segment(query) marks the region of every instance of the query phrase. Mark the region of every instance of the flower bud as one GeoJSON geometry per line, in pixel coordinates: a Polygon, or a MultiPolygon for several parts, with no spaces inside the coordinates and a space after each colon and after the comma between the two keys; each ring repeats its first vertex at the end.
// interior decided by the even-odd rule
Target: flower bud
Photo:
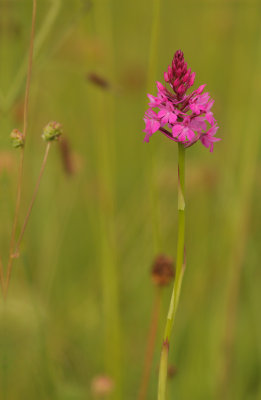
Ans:
{"type": "Polygon", "coordinates": [[[186,91],[186,87],[185,87],[182,85],[180,85],[177,90],[177,94],[180,96],[183,96],[186,91]]]}
{"type": "Polygon", "coordinates": [[[43,131],[42,138],[46,141],[51,141],[58,140],[59,137],[62,133],[62,125],[58,122],[54,121],[50,121],[45,127],[43,131]]]}
{"type": "Polygon", "coordinates": [[[182,73],[182,68],[178,68],[176,72],[176,76],[179,77],[181,77],[182,73]]]}
{"type": "Polygon", "coordinates": [[[189,84],[189,86],[193,86],[195,79],[195,72],[193,72],[190,77],[189,84]]]}
{"type": "Polygon", "coordinates": [[[177,80],[176,78],[173,84],[175,90],[176,89],[181,85],[179,84],[181,83],[178,77],[177,80]]]}
{"type": "Polygon", "coordinates": [[[187,71],[187,63],[184,63],[182,70],[182,72],[184,75],[187,71]]]}
{"type": "Polygon", "coordinates": [[[196,91],[196,94],[201,94],[203,91],[206,85],[207,84],[205,84],[201,85],[196,91]]]}
{"type": "Polygon", "coordinates": [[[157,84],[158,91],[163,92],[165,92],[165,88],[161,83],[157,81],[156,85],[157,84]]]}
{"type": "Polygon", "coordinates": [[[24,134],[17,129],[13,129],[10,135],[11,141],[12,146],[15,148],[20,148],[24,147],[25,139],[24,134]]]}
{"type": "Polygon", "coordinates": [[[165,82],[169,82],[169,77],[167,72],[164,72],[164,78],[165,82]]]}
{"type": "Polygon", "coordinates": [[[171,81],[173,78],[173,72],[171,67],[169,65],[168,68],[168,75],[171,81]]]}

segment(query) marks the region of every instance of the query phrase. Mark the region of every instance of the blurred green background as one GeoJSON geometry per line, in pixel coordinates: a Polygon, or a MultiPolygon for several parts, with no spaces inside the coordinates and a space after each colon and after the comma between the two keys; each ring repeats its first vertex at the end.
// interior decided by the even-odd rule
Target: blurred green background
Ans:
{"type": "MultiPolygon", "coordinates": [[[[225,399],[246,400],[261,399],[261,322],[260,313],[261,291],[260,249],[261,153],[260,95],[261,87],[261,1],[206,0],[202,1],[141,0],[132,2],[100,0],[38,0],[35,45],[21,210],[19,220],[20,229],[38,175],[45,146],[40,136],[44,125],[52,119],[63,123],[65,137],[68,142],[71,173],[66,170],[59,143],[53,143],[38,195],[22,245],[20,258],[15,260],[7,301],[0,300],[0,399],[54,399],[75,400],[100,398],[91,390],[94,377],[105,375],[112,379],[115,388],[106,398],[117,400],[137,400],[142,373],[149,328],[156,292],[150,276],[152,262],[157,254],[164,253],[175,258],[177,231],[177,145],[156,133],[149,144],[143,142],[143,115],[147,105],[146,93],[156,94],[155,80],[163,80],[163,74],[177,49],[182,49],[189,66],[196,72],[196,87],[207,82],[207,89],[215,100],[214,113],[220,127],[217,136],[222,138],[211,155],[200,143],[187,150],[186,177],[187,214],[186,229],[187,268],[170,351],[170,364],[175,365],[178,373],[168,383],[168,399],[183,400],[225,399]],[[90,79],[90,73],[107,81],[103,87],[90,79]]],[[[9,133],[14,128],[22,129],[26,69],[31,23],[32,1],[0,0],[0,131],[0,254],[6,268],[15,201],[19,151],[10,148],[9,133]]],[[[162,291],[159,324],[147,399],[156,399],[158,366],[163,332],[172,285],[162,291]]]]}

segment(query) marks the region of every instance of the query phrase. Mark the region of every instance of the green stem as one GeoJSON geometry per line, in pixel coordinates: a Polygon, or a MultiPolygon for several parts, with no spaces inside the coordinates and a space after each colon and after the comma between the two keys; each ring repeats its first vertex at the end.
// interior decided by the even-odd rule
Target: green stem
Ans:
{"type": "MultiPolygon", "coordinates": [[[[34,41],[34,59],[36,58],[40,51],[43,45],[55,22],[60,10],[61,4],[61,0],[53,0],[48,13],[34,41]]],[[[5,97],[4,102],[1,102],[3,111],[6,112],[10,109],[14,102],[22,86],[27,69],[27,54],[24,60],[20,66],[17,74],[13,80],[12,85],[8,93],[5,97]]]]}
{"type": "Polygon", "coordinates": [[[160,362],[158,392],[158,400],[165,400],[166,396],[166,385],[167,375],[168,355],[171,331],[173,326],[178,305],[185,266],[184,259],[184,247],[185,225],[185,198],[184,194],[185,184],[185,150],[183,145],[179,142],[178,147],[178,235],[177,248],[176,271],[176,275],[169,308],[165,329],[160,362]]]}

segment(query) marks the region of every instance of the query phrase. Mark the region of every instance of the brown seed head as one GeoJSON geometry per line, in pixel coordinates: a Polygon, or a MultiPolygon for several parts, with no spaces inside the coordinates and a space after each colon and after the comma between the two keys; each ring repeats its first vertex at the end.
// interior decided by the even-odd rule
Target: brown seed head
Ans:
{"type": "Polygon", "coordinates": [[[174,263],[172,259],[164,255],[160,255],[158,256],[157,256],[153,264],[152,269],[152,279],[154,283],[158,286],[165,286],[169,284],[174,277],[175,275],[174,267],[174,263]]]}
{"type": "Polygon", "coordinates": [[[24,147],[25,139],[25,138],[24,134],[17,129],[13,129],[10,135],[11,143],[14,148],[20,148],[24,147]]]}
{"type": "Polygon", "coordinates": [[[42,137],[44,141],[53,141],[58,140],[63,130],[62,131],[62,126],[59,122],[53,121],[51,121],[45,126],[43,130],[42,137]]]}

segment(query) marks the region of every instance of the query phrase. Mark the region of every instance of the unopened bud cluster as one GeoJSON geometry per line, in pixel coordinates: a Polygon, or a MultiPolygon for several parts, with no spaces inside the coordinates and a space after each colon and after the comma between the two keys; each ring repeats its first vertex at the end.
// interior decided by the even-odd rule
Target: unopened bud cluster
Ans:
{"type": "Polygon", "coordinates": [[[51,141],[58,140],[58,139],[62,133],[62,126],[59,122],[53,121],[52,121],[48,123],[43,130],[42,136],[43,140],[47,141],[51,141]]]}
{"type": "Polygon", "coordinates": [[[182,97],[189,88],[194,85],[195,77],[195,73],[191,72],[191,68],[187,70],[187,64],[184,60],[183,51],[179,50],[175,53],[171,66],[168,66],[168,71],[164,73],[164,77],[165,81],[169,83],[173,90],[177,95],[178,97],[182,97]]]}
{"type": "Polygon", "coordinates": [[[10,135],[11,143],[14,148],[22,148],[24,146],[25,140],[24,134],[17,129],[13,129],[10,135]]]}

